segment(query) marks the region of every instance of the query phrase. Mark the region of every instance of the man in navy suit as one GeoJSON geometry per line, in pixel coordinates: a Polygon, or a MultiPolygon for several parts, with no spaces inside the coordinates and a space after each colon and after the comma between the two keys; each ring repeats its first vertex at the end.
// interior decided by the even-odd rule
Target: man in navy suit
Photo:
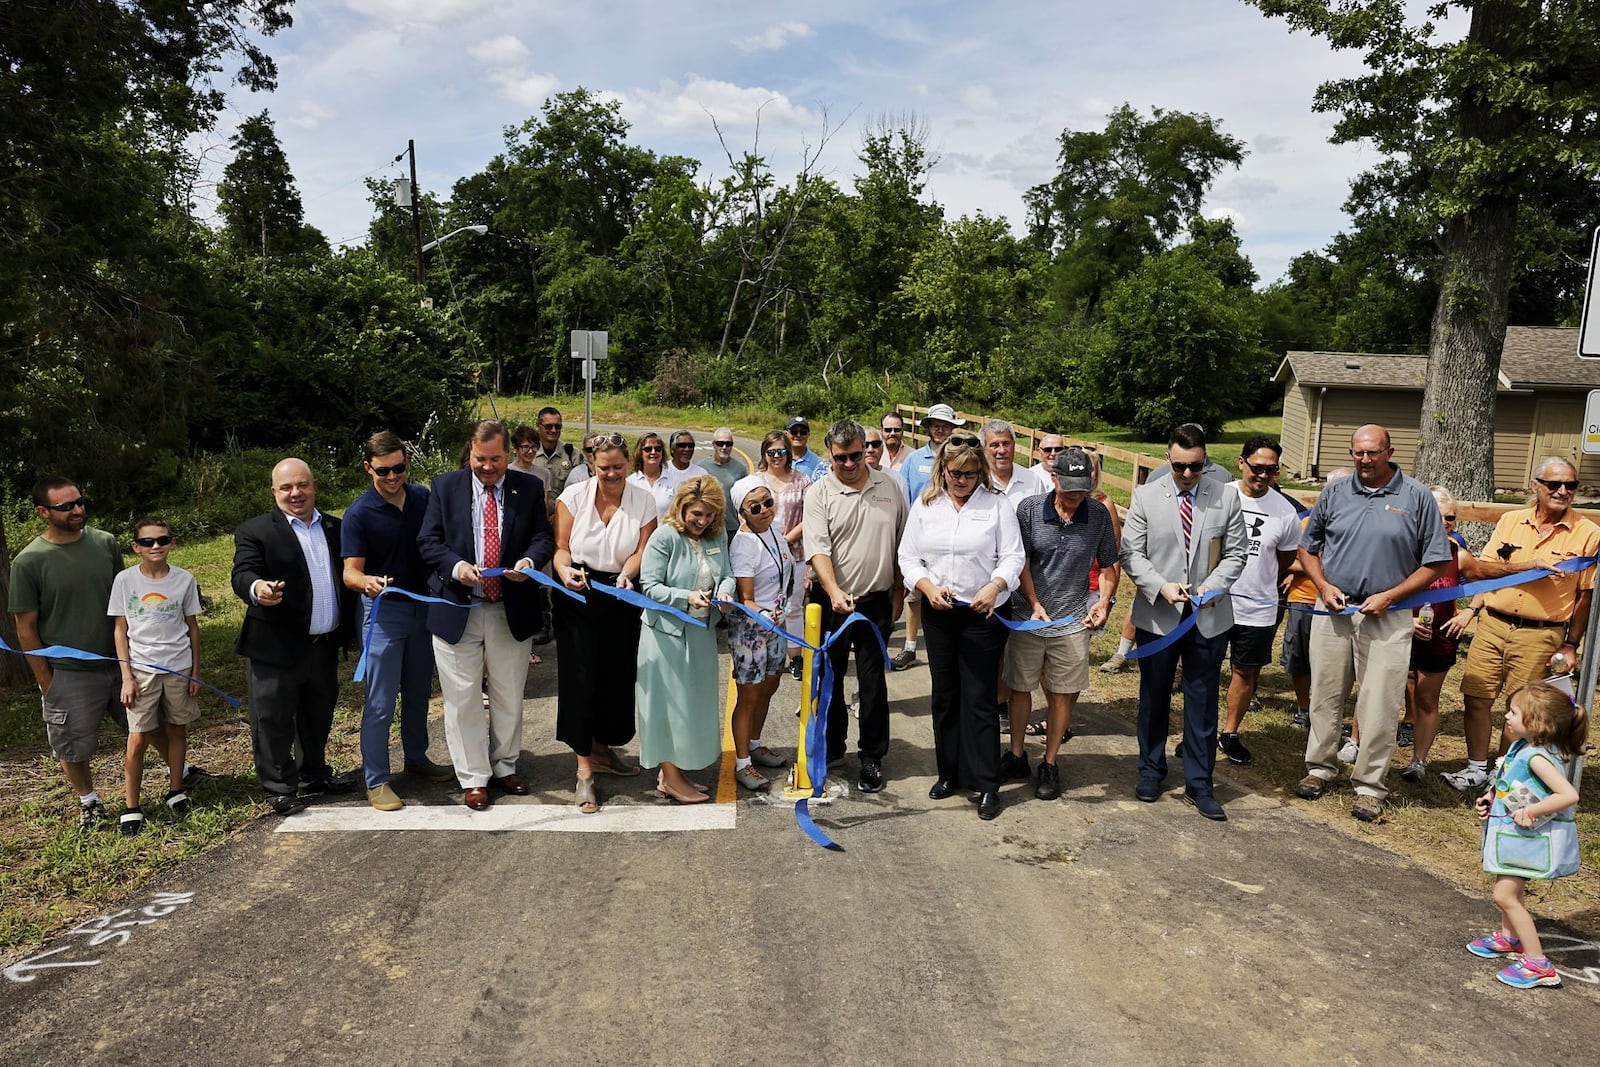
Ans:
{"type": "Polygon", "coordinates": [[[521,571],[544,567],[554,554],[554,537],[546,512],[543,484],[536,476],[509,469],[510,434],[498,419],[478,422],[468,443],[468,467],[435,477],[418,540],[422,558],[433,572],[429,580],[431,591],[452,603],[431,605],[427,615],[442,692],[447,743],[467,807],[482,811],[490,805],[490,784],[511,795],[527,795],[529,786],[515,773],[521,746],[524,689],[532,640],[543,618],[536,588],[521,571]],[[486,712],[478,698],[487,672],[489,706],[486,712]],[[502,577],[484,577],[483,570],[507,568],[502,577]]]}
{"type": "Polygon", "coordinates": [[[1213,794],[1212,781],[1216,753],[1220,665],[1234,617],[1228,591],[1241,574],[1247,560],[1247,544],[1239,497],[1228,484],[1201,477],[1208,463],[1204,437],[1198,426],[1186,423],[1173,431],[1167,448],[1172,477],[1136,488],[1123,522],[1122,559],[1124,573],[1137,587],[1131,614],[1140,648],[1177,629],[1191,614],[1199,613],[1194,627],[1169,646],[1139,660],[1141,670],[1137,733],[1140,754],[1136,795],[1143,802],[1157,801],[1167,770],[1166,747],[1176,666],[1183,662],[1183,756],[1186,800],[1212,821],[1227,818],[1213,794]],[[1196,606],[1207,592],[1224,594],[1196,606]]]}
{"type": "Polygon", "coordinates": [[[249,710],[256,773],[274,810],[286,816],[305,807],[303,798],[327,792],[351,792],[354,780],[334,774],[325,757],[337,693],[337,657],[354,635],[359,614],[354,593],[342,586],[339,519],[321,514],[316,507],[316,483],[308,466],[301,459],[285,458],[272,469],[272,491],[277,508],[243,523],[236,530],[232,588],[248,605],[235,650],[247,659],[249,710]]]}

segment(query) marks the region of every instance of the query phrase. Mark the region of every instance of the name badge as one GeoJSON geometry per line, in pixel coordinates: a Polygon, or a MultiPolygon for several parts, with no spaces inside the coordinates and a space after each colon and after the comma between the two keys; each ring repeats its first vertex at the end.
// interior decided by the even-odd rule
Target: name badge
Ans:
{"type": "Polygon", "coordinates": [[[721,549],[717,547],[711,547],[706,550],[706,554],[709,556],[717,555],[721,553],[721,549]]]}

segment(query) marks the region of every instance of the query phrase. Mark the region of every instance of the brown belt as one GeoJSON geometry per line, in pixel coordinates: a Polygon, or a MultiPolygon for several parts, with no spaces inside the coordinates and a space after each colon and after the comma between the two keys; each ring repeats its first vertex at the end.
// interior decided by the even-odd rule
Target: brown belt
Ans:
{"type": "Polygon", "coordinates": [[[1567,624],[1561,621],[1545,620],[1538,620],[1501,612],[1489,607],[1485,606],[1484,610],[1492,616],[1515,628],[1539,628],[1562,627],[1567,624]]]}

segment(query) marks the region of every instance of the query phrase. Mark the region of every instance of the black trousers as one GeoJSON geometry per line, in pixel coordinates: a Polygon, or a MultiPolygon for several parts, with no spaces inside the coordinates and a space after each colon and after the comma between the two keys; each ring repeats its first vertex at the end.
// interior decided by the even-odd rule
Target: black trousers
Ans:
{"type": "Polygon", "coordinates": [[[998,621],[961,606],[942,611],[927,606],[925,600],[922,620],[932,686],[931,707],[937,776],[962,788],[982,792],[998,791],[1000,747],[998,688],[1000,665],[1009,631],[998,621]]]}
{"type": "MultiPolygon", "coordinates": [[[[581,604],[564,595],[554,594],[554,629],[559,661],[556,739],[583,757],[591,755],[594,740],[609,748],[626,744],[636,733],[635,686],[641,625],[641,610],[603,594],[592,594],[581,604]]],[[[590,583],[615,586],[616,575],[590,571],[590,583]]]]}
{"type": "Polygon", "coordinates": [[[338,691],[337,672],[338,644],[331,639],[311,643],[302,659],[290,667],[247,658],[247,689],[254,761],[258,780],[268,794],[293,795],[301,785],[333,777],[325,756],[338,691]]]}
{"type": "MultiPolygon", "coordinates": [[[[844,690],[844,680],[852,650],[855,654],[856,679],[860,694],[858,750],[861,757],[882,761],[889,748],[889,710],[883,653],[878,642],[866,628],[858,624],[830,647],[829,656],[833,671],[830,711],[827,727],[827,760],[831,762],[845,756],[850,716],[844,690]]],[[[870,620],[886,644],[893,623],[893,606],[890,592],[886,590],[857,596],[855,610],[870,620]]],[[[824,638],[831,633],[845,617],[836,614],[818,582],[813,587],[811,599],[822,606],[822,629],[824,638]]]]}

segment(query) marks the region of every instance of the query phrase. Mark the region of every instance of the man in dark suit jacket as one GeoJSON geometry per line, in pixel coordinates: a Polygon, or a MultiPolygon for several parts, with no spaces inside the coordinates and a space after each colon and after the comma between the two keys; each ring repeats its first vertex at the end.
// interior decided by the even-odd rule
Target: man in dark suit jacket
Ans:
{"type": "Polygon", "coordinates": [[[340,581],[340,519],[322,515],[315,507],[316,483],[308,466],[300,459],[286,458],[272,470],[272,491],[277,507],[238,526],[231,586],[248,607],[235,650],[246,658],[249,710],[256,773],[275,811],[287,815],[305,807],[302,798],[326,792],[350,792],[355,784],[348,778],[335,776],[325,757],[337,693],[337,657],[354,636],[359,618],[355,595],[340,581]]]}
{"type": "Polygon", "coordinates": [[[487,809],[491,783],[510,795],[527,795],[528,785],[515,773],[521,749],[523,697],[532,639],[543,619],[535,584],[517,570],[542,568],[553,556],[554,538],[546,511],[543,485],[536,476],[509,469],[510,435],[501,421],[487,419],[477,424],[468,445],[468,467],[435,478],[419,536],[420,555],[433,571],[429,584],[435,594],[463,607],[431,604],[428,616],[445,710],[446,741],[469,809],[487,809]],[[489,707],[485,712],[478,697],[487,672],[489,707]],[[498,567],[508,569],[503,577],[485,578],[481,571],[498,567]]]}

